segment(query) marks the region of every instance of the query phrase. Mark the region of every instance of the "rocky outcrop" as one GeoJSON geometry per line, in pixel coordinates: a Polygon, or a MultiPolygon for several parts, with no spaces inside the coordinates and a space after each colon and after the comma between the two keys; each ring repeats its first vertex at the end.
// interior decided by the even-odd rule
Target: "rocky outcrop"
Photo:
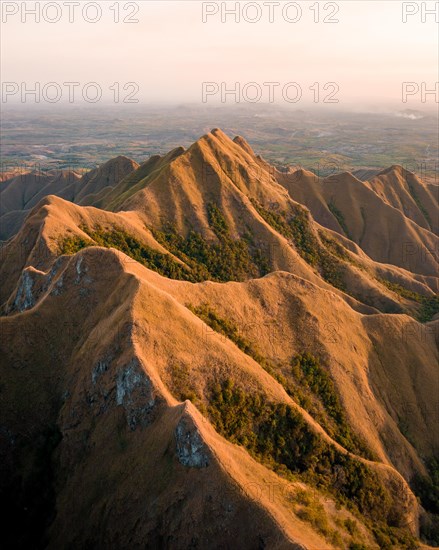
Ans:
{"type": "Polygon", "coordinates": [[[35,300],[33,295],[33,291],[34,281],[29,270],[25,270],[22,274],[21,279],[19,283],[16,295],[13,305],[13,309],[17,310],[21,312],[31,308],[35,305],[35,300]]]}
{"type": "Polygon", "coordinates": [[[190,416],[185,413],[180,420],[175,430],[176,446],[176,451],[178,459],[184,466],[195,468],[203,468],[209,466],[209,460],[208,451],[194,422],[190,416]]]}
{"type": "Polygon", "coordinates": [[[151,413],[156,403],[154,393],[151,382],[143,370],[137,358],[133,358],[127,366],[119,370],[116,383],[116,404],[123,407],[125,411],[128,424],[133,431],[139,426],[146,426],[150,421],[151,413]]]}

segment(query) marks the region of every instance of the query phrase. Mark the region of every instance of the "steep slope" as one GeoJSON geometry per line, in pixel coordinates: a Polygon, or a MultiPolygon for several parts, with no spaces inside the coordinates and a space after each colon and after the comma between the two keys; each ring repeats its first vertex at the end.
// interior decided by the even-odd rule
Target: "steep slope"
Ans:
{"type": "Polygon", "coordinates": [[[73,171],[56,171],[46,172],[40,171],[21,174],[3,182],[0,187],[0,239],[5,241],[17,233],[28,213],[44,198],[51,195],[55,195],[69,201],[81,204],[90,204],[99,193],[107,191],[138,167],[137,163],[126,157],[120,156],[105,163],[101,166],[88,172],[83,176],[73,171]]]}
{"type": "MultiPolygon", "coordinates": [[[[83,216],[79,213],[71,220],[72,205],[59,203],[59,214],[48,243],[43,239],[39,246],[41,250],[57,248],[58,239],[70,232],[70,244],[77,248],[93,242],[118,247],[116,241],[129,240],[130,230],[125,226],[123,235],[108,234],[120,221],[132,218],[138,227],[133,234],[141,242],[143,233],[149,248],[152,233],[153,249],[166,250],[185,264],[192,273],[192,280],[212,279],[221,281],[239,280],[262,275],[274,270],[288,271],[341,295],[351,306],[362,312],[405,312],[429,319],[436,308],[433,294],[438,288],[438,278],[412,274],[405,270],[373,262],[352,242],[333,232],[325,230],[313,220],[308,211],[290,198],[286,190],[274,180],[263,160],[250,154],[248,144],[243,145],[242,138],[233,142],[219,130],[202,138],[186,152],[181,150],[171,153],[168,159],[156,158],[133,172],[110,192],[118,194],[124,206],[118,208],[132,211],[116,214],[83,216]]],[[[25,243],[34,241],[25,234],[20,234],[6,250],[20,249],[18,254],[22,257],[25,243]]],[[[41,220],[37,206],[28,219],[41,220]]],[[[19,272],[25,263],[8,262],[19,272]]],[[[185,273],[171,275],[176,270],[168,268],[168,276],[181,278],[185,273]]],[[[35,238],[40,229],[33,230],[35,238]]],[[[106,200],[115,201],[108,194],[106,200]]]]}
{"type": "Polygon", "coordinates": [[[404,213],[404,215],[416,223],[416,224],[437,234],[439,231],[439,210],[437,202],[427,186],[414,174],[400,166],[393,166],[373,177],[369,179],[367,183],[385,202],[404,213]]]}
{"type": "MultiPolygon", "coordinates": [[[[84,229],[97,227],[102,229],[107,228],[118,228],[135,238],[139,239],[147,246],[163,254],[169,255],[168,251],[160,244],[144,226],[144,221],[135,213],[126,214],[113,213],[90,207],[84,208],[54,196],[50,196],[43,199],[29,214],[24,225],[16,236],[2,248],[2,262],[0,266],[0,275],[3,283],[0,289],[0,301],[3,305],[10,296],[24,268],[30,266],[42,270],[46,270],[60,253],[60,247],[67,246],[71,241],[80,242],[84,246],[88,243],[94,243],[84,229]]],[[[175,259],[176,264],[180,261],[175,259]]]]}
{"type": "Polygon", "coordinates": [[[184,148],[177,148],[163,157],[159,155],[155,155],[142,164],[135,170],[120,181],[118,185],[113,189],[109,190],[104,190],[90,202],[93,206],[104,207],[108,209],[112,209],[114,204],[119,203],[135,193],[137,190],[142,189],[144,185],[143,180],[156,173],[165,166],[184,152],[184,148]]]}
{"type": "MultiPolygon", "coordinates": [[[[398,448],[398,467],[409,477],[419,466],[411,445],[412,436],[417,442],[417,449],[422,456],[435,454],[439,438],[439,429],[433,412],[437,403],[438,379],[436,365],[438,359],[435,340],[435,327],[423,325],[406,316],[388,315],[376,315],[364,316],[355,312],[340,298],[290,274],[277,272],[264,278],[246,283],[229,283],[225,286],[215,283],[206,283],[195,288],[187,283],[176,283],[150,273],[149,279],[176,297],[183,304],[202,309],[206,303],[218,317],[225,319],[238,328],[239,336],[244,339],[255,354],[262,356],[286,379],[291,378],[290,363],[294,354],[311,352],[321,358],[331,371],[350,420],[373,451],[383,461],[391,463],[393,451],[398,448]],[[395,439],[395,425],[401,418],[408,422],[409,440],[402,441],[401,434],[395,439]],[[429,379],[432,384],[425,392],[421,392],[420,381],[429,379]],[[410,416],[405,408],[408,402],[419,412],[410,416]],[[396,365],[391,375],[383,365],[396,365]],[[396,381],[402,385],[404,376],[406,387],[403,391],[396,381]],[[423,406],[415,399],[422,394],[423,406]],[[378,383],[374,378],[379,376],[386,377],[378,383]],[[349,338],[350,347],[341,345],[349,338]],[[393,346],[385,345],[390,339],[394,342],[393,346]],[[364,396],[364,401],[358,402],[358,395],[364,396]],[[425,419],[420,415],[424,409],[425,419]],[[387,436],[393,432],[392,440],[387,436]]],[[[199,336],[206,344],[212,332],[200,324],[199,336]]]]}
{"type": "MultiPolygon", "coordinates": [[[[413,173],[396,166],[384,171],[363,183],[348,172],[322,179],[304,170],[280,172],[255,155],[248,143],[240,137],[233,141],[217,128],[202,138],[186,151],[180,147],[163,157],[155,156],[140,166],[124,157],[120,157],[87,174],[67,192],[42,183],[43,189],[31,198],[30,208],[50,192],[77,203],[113,210],[137,210],[143,212],[149,224],[157,229],[170,222],[181,234],[193,229],[212,237],[204,212],[206,202],[214,202],[226,212],[231,211],[230,219],[232,231],[243,234],[247,223],[246,206],[241,204],[243,195],[275,210],[291,211],[291,204],[303,204],[308,207],[318,223],[353,240],[374,260],[399,266],[411,272],[434,277],[439,267],[437,256],[439,244],[437,236],[439,213],[436,195],[437,186],[424,184],[413,173]],[[234,228],[240,214],[236,207],[244,213],[243,223],[234,228]],[[281,188],[286,188],[293,203],[289,202],[281,188]]],[[[3,203],[2,238],[6,239],[15,233],[24,218],[23,213],[11,214],[24,207],[22,198],[19,205],[12,205],[10,195],[17,196],[17,186],[5,181],[3,203]]]]}
{"type": "MultiPolygon", "coordinates": [[[[307,236],[303,238],[303,232],[307,230],[307,214],[299,204],[293,200],[275,178],[280,175],[259,157],[255,156],[250,147],[242,138],[231,140],[220,130],[214,130],[202,138],[186,151],[179,151],[175,159],[161,163],[160,167],[138,182],[127,193],[126,186],[115,186],[111,200],[102,202],[101,207],[119,210],[131,210],[143,213],[149,227],[176,235],[187,235],[192,231],[210,240],[215,238],[209,218],[209,205],[213,205],[224,214],[224,222],[233,236],[252,240],[255,248],[263,249],[264,254],[270,257],[272,268],[290,271],[307,278],[313,278],[308,261],[302,261],[307,254],[307,236]],[[302,243],[290,246],[293,239],[288,228],[279,235],[279,223],[284,224],[298,215],[304,220],[294,232],[301,232],[302,243]],[[116,201],[113,196],[120,196],[116,201]]],[[[418,270],[426,273],[427,277],[416,277],[437,292],[436,267],[437,261],[427,258],[427,268],[418,270]]],[[[339,225],[325,203],[326,218],[318,214],[317,222],[338,231],[339,225]],[[327,220],[333,220],[332,226],[327,220]]],[[[343,288],[346,280],[351,283],[364,277],[349,265],[344,265],[345,281],[340,283],[343,288]]],[[[417,257],[407,253],[410,264],[417,263],[417,257]]],[[[374,296],[374,289],[368,288],[361,295],[374,296]]],[[[319,247],[318,240],[310,235],[314,248],[319,247]]],[[[424,237],[427,244],[434,236],[428,232],[424,237]]],[[[399,311],[397,304],[388,305],[389,310],[399,311]]],[[[393,281],[406,286],[406,281],[397,278],[393,281]]],[[[373,192],[366,188],[366,192],[381,202],[373,192]]],[[[397,222],[402,217],[396,212],[395,226],[399,227],[397,222]]],[[[310,231],[317,235],[320,227],[310,224],[316,229],[310,231]]],[[[396,230],[387,231],[392,239],[396,230]]],[[[369,305],[378,307],[373,298],[369,305]]],[[[307,181],[306,190],[313,182],[307,181]]],[[[375,235],[373,227],[369,232],[375,235]]],[[[398,249],[393,254],[398,257],[398,249]]],[[[302,201],[303,197],[299,195],[298,200],[302,201]]]]}
{"type": "MultiPolygon", "coordinates": [[[[107,544],[113,547],[148,542],[147,547],[167,546],[186,547],[193,536],[203,545],[210,543],[216,548],[242,539],[241,545],[257,545],[260,538],[276,548],[294,547],[273,515],[253,499],[260,468],[241,452],[234,451],[205,426],[196,412],[189,408],[189,415],[171,398],[150,366],[144,375],[145,364],[133,352],[133,320],[124,304],[136,290],[135,280],[122,276],[122,265],[110,252],[105,252],[107,269],[105,279],[101,273],[102,252],[90,250],[80,257],[73,258],[36,311],[2,320],[4,330],[24,334],[33,345],[34,355],[41,363],[30,360],[23,348],[18,355],[6,344],[2,372],[7,391],[15,391],[15,409],[3,409],[7,441],[21,441],[23,432],[33,437],[46,425],[57,426],[57,468],[49,473],[63,489],[57,496],[58,513],[48,536],[48,545],[55,548],[69,544],[107,544]],[[51,331],[52,326],[64,326],[68,321],[59,302],[70,307],[79,300],[75,308],[78,314],[74,322],[55,339],[51,331]],[[247,530],[235,527],[252,523],[258,517],[258,531],[252,529],[255,542],[249,542],[247,530]],[[36,383],[31,387],[21,383],[22,377],[34,374],[36,383]],[[56,365],[61,359],[65,367],[60,381],[56,365]],[[44,392],[47,408],[36,407],[44,392]],[[14,367],[20,364],[30,367],[17,373],[14,367]],[[114,290],[102,300],[108,284],[114,290]],[[39,364],[45,364],[45,376],[41,377],[39,364]],[[243,482],[247,481],[246,493],[240,494],[243,482]],[[109,528],[101,529],[104,516],[109,528]],[[28,332],[28,326],[37,326],[37,331],[28,332]],[[122,512],[125,519],[121,522],[115,520],[122,512]],[[132,464],[128,477],[126,471],[126,463],[132,464]],[[24,407],[17,416],[16,405],[24,407]],[[99,301],[99,312],[92,304],[99,301]],[[96,466],[97,459],[100,465],[98,478],[96,466]],[[239,479],[242,468],[246,477],[239,479]],[[80,479],[82,490],[76,491],[80,479]],[[144,508],[150,511],[144,519],[144,508]],[[135,528],[142,518],[141,528],[135,528]]],[[[31,481],[24,483],[25,495],[16,492],[11,502],[19,504],[21,498],[30,506],[35,488],[31,481]]],[[[296,528],[302,539],[325,544],[296,518],[296,528]]],[[[34,529],[31,522],[40,518],[22,513],[23,524],[34,529]]],[[[50,493],[40,505],[52,505],[50,493]]],[[[268,484],[271,475],[266,471],[263,476],[268,484]]]]}
{"type": "Polygon", "coordinates": [[[435,276],[439,269],[437,253],[439,245],[438,237],[434,233],[437,229],[439,209],[426,187],[412,173],[406,183],[401,178],[401,168],[393,168],[375,177],[369,182],[362,182],[349,173],[339,174],[322,179],[307,171],[301,170],[285,174],[279,173],[277,179],[289,192],[294,199],[309,207],[316,220],[323,225],[338,232],[354,241],[374,260],[399,266],[412,272],[435,276]],[[416,201],[422,200],[413,198],[413,192],[415,197],[419,195],[428,207],[428,211],[422,212],[416,201]],[[391,187],[395,180],[399,183],[391,187]],[[410,192],[410,184],[415,191],[410,192]]]}
{"type": "MultiPolygon", "coordinates": [[[[224,230],[216,244],[198,237],[175,244],[160,231],[147,230],[143,213],[129,212],[112,213],[89,207],[83,208],[55,197],[48,197],[33,210],[19,234],[3,248],[2,254],[6,260],[0,267],[0,274],[4,282],[0,292],[0,303],[5,302],[16,284],[22,269],[29,264],[44,269],[60,251],[70,253],[93,243],[118,248],[142,263],[171,278],[196,281],[210,279],[223,281],[232,280],[244,280],[259,272],[265,273],[279,268],[291,272],[339,295],[353,308],[364,313],[372,313],[378,310],[389,311],[407,311],[416,316],[427,310],[425,305],[421,305],[409,295],[410,299],[394,291],[392,286],[383,285],[383,281],[395,281],[413,290],[415,297],[425,295],[426,305],[430,302],[431,288],[437,281],[412,275],[396,268],[374,263],[362,253],[358,255],[346,251],[342,254],[329,235],[325,237],[331,250],[335,247],[334,263],[340,256],[340,267],[336,268],[329,264],[335,273],[339,268],[349,290],[349,294],[340,289],[322,280],[315,268],[304,260],[297,252],[292,242],[288,241],[255,212],[247,227],[251,224],[259,230],[258,248],[244,240],[236,241],[224,230]]],[[[222,219],[222,212],[215,208],[215,231],[222,219]]]]}
{"type": "Polygon", "coordinates": [[[226,212],[233,232],[240,233],[245,226],[246,211],[249,207],[243,197],[276,200],[282,205],[289,205],[291,201],[281,186],[277,184],[264,163],[259,163],[251,149],[233,141],[218,128],[196,141],[187,151],[179,151],[178,156],[163,164],[161,170],[155,172],[141,182],[143,189],[132,188],[131,196],[127,197],[116,188],[113,192],[119,196],[119,203],[102,204],[118,210],[135,210],[144,212],[152,226],[158,227],[171,219],[180,232],[186,232],[192,228],[213,235],[202,207],[213,201],[226,212]],[[240,224],[238,213],[245,219],[240,224]]]}
{"type": "MultiPolygon", "coordinates": [[[[296,542],[308,548],[329,548],[348,545],[353,536],[340,525],[349,518],[357,524],[355,537],[376,548],[368,521],[332,504],[335,495],[324,505],[322,495],[308,483],[290,483],[269,472],[262,454],[258,462],[222,439],[192,405],[177,406],[178,387],[182,382],[181,368],[191,368],[190,385],[183,389],[200,392],[195,401],[203,411],[203,401],[215,406],[209,387],[231,378],[247,392],[264,395],[267,403],[283,403],[301,412],[279,383],[251,358],[219,334],[211,332],[207,346],[192,338],[200,326],[197,317],[148,280],[152,273],[135,263],[127,263],[112,251],[90,248],[60,264],[48,274],[29,269],[25,272],[34,281],[34,302],[22,304],[21,313],[1,319],[3,331],[26,337],[27,345],[18,346],[13,337],[6,341],[2,363],[2,378],[7,398],[3,412],[5,465],[29,452],[26,439],[43,441],[27,459],[38,469],[52,464],[52,470],[40,473],[50,484],[38,510],[32,506],[42,480],[37,476],[23,479],[21,492],[14,489],[16,481],[8,476],[2,478],[2,489],[10,492],[14,506],[28,505],[20,520],[31,529],[56,505],[57,513],[45,534],[48,547],[103,544],[121,547],[127,544],[185,548],[194,537],[201,546],[225,547],[235,541],[245,548],[263,543],[275,548],[293,548],[296,542]],[[319,531],[303,511],[310,507],[326,518],[327,526],[319,531]],[[284,487],[275,499],[260,495],[262,486],[284,487]],[[256,516],[258,529],[252,528],[253,543],[243,526],[252,524],[256,516]],[[44,426],[52,426],[50,440],[44,434],[44,426]],[[31,377],[36,381],[30,387],[23,381],[31,377]],[[54,327],[66,327],[55,335],[54,327]],[[75,318],[68,317],[71,310],[76,312],[75,318]],[[63,362],[62,373],[56,366],[63,362]]],[[[394,470],[369,463],[380,480],[374,491],[385,490],[397,506],[399,521],[416,531],[415,501],[394,470]]],[[[322,438],[320,445],[339,448],[320,426],[303,412],[304,421],[291,417],[312,438],[322,438]]],[[[340,491],[347,490],[339,477],[340,491]]]]}
{"type": "Polygon", "coordinates": [[[74,198],[74,202],[81,204],[88,204],[93,201],[95,196],[112,188],[131,173],[139,167],[138,163],[124,156],[118,156],[84,175],[78,187],[77,192],[74,198]]]}
{"type": "Polygon", "coordinates": [[[38,172],[24,173],[16,176],[9,180],[2,182],[0,190],[0,215],[13,211],[17,211],[29,209],[37,203],[32,204],[33,200],[39,201],[44,189],[48,189],[47,194],[52,194],[56,190],[63,196],[69,200],[72,195],[71,191],[80,177],[77,173],[69,171],[60,171],[48,172],[36,171],[38,172]]]}

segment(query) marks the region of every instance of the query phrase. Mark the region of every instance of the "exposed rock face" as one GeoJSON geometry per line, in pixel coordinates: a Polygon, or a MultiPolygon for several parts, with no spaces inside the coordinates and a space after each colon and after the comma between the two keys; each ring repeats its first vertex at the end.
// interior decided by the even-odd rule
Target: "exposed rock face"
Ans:
{"type": "Polygon", "coordinates": [[[76,264],[76,272],[77,276],[75,280],[76,285],[77,284],[81,284],[82,283],[86,285],[88,285],[92,283],[93,282],[91,278],[87,275],[88,271],[88,267],[85,263],[84,258],[83,256],[80,256],[77,261],[76,264]]]}
{"type": "Polygon", "coordinates": [[[53,262],[50,269],[46,272],[34,268],[34,266],[29,266],[23,269],[17,283],[15,292],[4,306],[4,313],[7,315],[19,312],[21,313],[30,309],[34,308],[44,295],[49,291],[51,295],[58,296],[62,294],[63,276],[63,268],[66,263],[66,257],[60,258],[53,262]]]}
{"type": "Polygon", "coordinates": [[[184,415],[179,422],[175,430],[176,444],[176,450],[179,461],[185,466],[195,468],[203,468],[209,466],[209,459],[207,450],[198,430],[191,419],[184,415]]]}
{"type": "Polygon", "coordinates": [[[150,416],[156,402],[151,383],[149,379],[144,372],[141,366],[135,357],[128,365],[120,370],[117,377],[116,386],[116,404],[124,407],[128,424],[133,431],[139,426],[144,426],[148,424],[150,420],[150,416]]]}
{"type": "Polygon", "coordinates": [[[111,362],[111,359],[107,360],[100,360],[96,366],[94,368],[92,372],[92,385],[96,385],[97,382],[101,375],[108,371],[109,366],[111,362]]]}
{"type": "Polygon", "coordinates": [[[20,312],[22,312],[33,307],[35,303],[32,290],[33,289],[34,281],[29,271],[25,270],[22,275],[14,302],[14,308],[20,312]]]}

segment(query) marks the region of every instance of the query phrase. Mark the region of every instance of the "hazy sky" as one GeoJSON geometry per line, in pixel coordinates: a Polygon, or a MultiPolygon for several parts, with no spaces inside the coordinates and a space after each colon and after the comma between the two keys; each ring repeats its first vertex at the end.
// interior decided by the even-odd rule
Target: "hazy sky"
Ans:
{"type": "MultiPolygon", "coordinates": [[[[422,22],[421,3],[432,10],[436,2],[410,2],[407,11],[419,11],[403,22],[403,1],[284,2],[239,2],[240,21],[230,14],[223,23],[224,3],[192,0],[120,2],[110,1],[103,2],[82,2],[74,8],[74,21],[69,23],[69,7],[66,2],[25,2],[28,9],[39,3],[40,23],[29,13],[24,23],[21,2],[2,2],[2,80],[9,83],[8,104],[20,97],[24,82],[31,89],[36,81],[42,86],[49,82],[57,83],[62,92],[62,99],[67,101],[69,91],[63,82],[77,82],[74,92],[74,100],[81,103],[84,84],[93,81],[99,85],[102,95],[101,102],[112,103],[116,88],[108,89],[118,81],[122,100],[130,93],[142,102],[202,102],[202,82],[211,82],[206,102],[221,100],[221,87],[232,88],[239,81],[241,101],[255,99],[262,90],[260,101],[270,101],[269,89],[263,82],[280,83],[272,88],[272,97],[280,104],[298,98],[298,85],[302,94],[295,106],[308,104],[318,97],[320,103],[332,93],[340,106],[391,104],[401,108],[435,107],[435,96],[429,95],[423,105],[421,93],[422,81],[431,90],[438,80],[438,15],[426,15],[426,21],[422,22]],[[409,96],[407,103],[401,103],[402,82],[414,82],[420,92],[409,96]],[[114,22],[117,7],[121,18],[138,19],[137,23],[114,22]],[[96,23],[86,22],[96,18],[96,7],[91,4],[99,4],[103,16],[96,23]],[[140,88],[136,93],[134,85],[124,91],[122,86],[132,81],[140,88]],[[202,22],[203,3],[205,11],[215,12],[202,22]],[[289,82],[296,82],[297,86],[283,88],[289,82]],[[250,81],[257,85],[243,88],[250,81]],[[324,23],[325,18],[339,22],[324,23]]],[[[57,98],[57,87],[45,89],[46,97],[57,98]]],[[[229,95],[222,98],[229,103],[235,102],[235,97],[229,95]]],[[[232,8],[237,2],[226,2],[226,8],[232,8]]],[[[27,95],[26,101],[31,104],[34,98],[27,95]]],[[[86,91],[93,98],[93,88],[86,91]]]]}

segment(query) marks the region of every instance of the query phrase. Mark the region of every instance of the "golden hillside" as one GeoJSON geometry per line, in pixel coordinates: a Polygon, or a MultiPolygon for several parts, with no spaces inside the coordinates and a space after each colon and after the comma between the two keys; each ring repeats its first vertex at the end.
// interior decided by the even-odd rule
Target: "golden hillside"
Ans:
{"type": "Polygon", "coordinates": [[[82,181],[74,201],[48,194],[30,209],[22,226],[2,247],[0,304],[2,344],[1,365],[0,489],[12,504],[6,513],[6,544],[55,548],[136,548],[411,549],[439,543],[437,498],[438,408],[439,403],[437,261],[400,263],[388,243],[398,247],[409,237],[424,247],[434,246],[434,205],[423,182],[409,183],[425,206],[426,215],[395,168],[363,183],[347,173],[324,182],[303,171],[297,183],[291,174],[281,174],[256,155],[242,137],[232,140],[216,129],[187,149],[178,149],[139,165],[119,159],[123,174],[117,175],[108,167],[82,181]],[[367,222],[373,211],[379,216],[379,224],[367,222]]]}

